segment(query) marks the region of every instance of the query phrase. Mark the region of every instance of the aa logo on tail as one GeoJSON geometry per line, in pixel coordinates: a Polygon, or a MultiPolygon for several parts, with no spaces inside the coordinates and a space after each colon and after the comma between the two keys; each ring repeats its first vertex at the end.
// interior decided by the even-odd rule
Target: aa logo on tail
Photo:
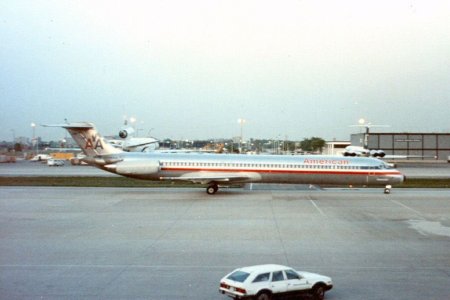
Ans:
{"type": "Polygon", "coordinates": [[[93,135],[91,138],[87,138],[85,147],[83,148],[88,149],[92,149],[94,150],[99,148],[104,149],[102,144],[101,137],[100,139],[97,135],[93,135]]]}

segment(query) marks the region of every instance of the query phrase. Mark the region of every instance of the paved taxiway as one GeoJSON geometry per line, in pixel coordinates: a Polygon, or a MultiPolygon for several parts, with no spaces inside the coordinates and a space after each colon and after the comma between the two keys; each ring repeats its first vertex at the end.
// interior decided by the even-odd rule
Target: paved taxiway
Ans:
{"type": "Polygon", "coordinates": [[[239,266],[266,263],[278,263],[331,276],[336,287],[327,294],[327,299],[406,299],[450,299],[450,191],[395,189],[391,195],[383,195],[381,189],[345,190],[334,189],[310,191],[248,191],[237,189],[224,190],[213,196],[206,195],[203,189],[163,189],[0,187],[0,299],[228,299],[218,293],[218,281],[224,274],[239,266]]]}

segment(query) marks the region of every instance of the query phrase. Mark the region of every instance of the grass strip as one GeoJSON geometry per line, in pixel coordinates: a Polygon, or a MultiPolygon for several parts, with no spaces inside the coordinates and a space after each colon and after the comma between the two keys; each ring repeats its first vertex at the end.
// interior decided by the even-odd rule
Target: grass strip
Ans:
{"type": "MultiPolygon", "coordinates": [[[[143,180],[132,179],[124,177],[75,177],[31,176],[27,177],[23,176],[17,177],[0,177],[0,186],[44,186],[67,187],[150,187],[204,187],[204,185],[195,184],[188,182],[147,181],[143,180]]],[[[399,188],[450,188],[450,178],[440,179],[427,179],[411,178],[402,184],[394,187],[399,188]]]]}
{"type": "Polygon", "coordinates": [[[450,188],[450,178],[439,178],[435,179],[429,178],[408,178],[405,182],[398,186],[394,186],[394,187],[405,188],[450,188]]]}

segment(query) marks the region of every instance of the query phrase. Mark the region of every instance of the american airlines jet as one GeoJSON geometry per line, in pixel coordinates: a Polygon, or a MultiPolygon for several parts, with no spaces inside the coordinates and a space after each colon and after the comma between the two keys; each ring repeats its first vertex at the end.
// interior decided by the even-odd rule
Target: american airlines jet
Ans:
{"type": "Polygon", "coordinates": [[[399,172],[380,160],[368,157],[353,157],[309,155],[299,156],[267,155],[211,154],[193,153],[125,152],[110,145],[99,135],[92,123],[83,122],[77,123],[54,125],[43,125],[49,127],[61,127],[67,129],[77,143],[87,156],[83,160],[96,167],[106,171],[133,178],[158,181],[186,181],[208,185],[206,190],[207,194],[216,194],[220,185],[252,183],[282,183],[344,185],[385,186],[385,193],[389,193],[392,184],[402,183],[405,177],[399,172]]]}

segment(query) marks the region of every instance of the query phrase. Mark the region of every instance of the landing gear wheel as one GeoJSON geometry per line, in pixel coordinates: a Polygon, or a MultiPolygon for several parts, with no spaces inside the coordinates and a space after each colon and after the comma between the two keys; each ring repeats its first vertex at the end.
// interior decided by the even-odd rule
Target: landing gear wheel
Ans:
{"type": "Polygon", "coordinates": [[[391,185],[387,185],[384,190],[384,194],[390,194],[392,186],[391,185]]]}
{"type": "Polygon", "coordinates": [[[218,186],[215,184],[208,186],[206,190],[207,194],[211,195],[215,194],[218,190],[218,186]]]}

